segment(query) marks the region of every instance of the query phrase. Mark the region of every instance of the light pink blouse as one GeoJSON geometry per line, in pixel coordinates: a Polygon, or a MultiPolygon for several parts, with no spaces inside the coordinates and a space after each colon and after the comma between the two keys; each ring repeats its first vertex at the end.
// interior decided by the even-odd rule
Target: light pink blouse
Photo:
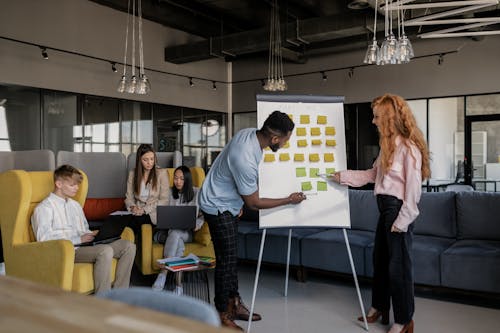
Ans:
{"type": "Polygon", "coordinates": [[[402,231],[406,232],[409,226],[416,218],[420,214],[417,205],[420,199],[421,193],[421,173],[422,157],[418,148],[411,142],[404,143],[402,138],[398,136],[396,139],[396,146],[393,157],[393,162],[388,173],[384,174],[379,167],[379,157],[375,162],[372,169],[366,170],[347,170],[340,172],[340,180],[341,184],[355,187],[359,187],[369,183],[375,183],[375,187],[374,191],[375,195],[380,194],[392,195],[403,201],[399,214],[394,223],[395,226],[402,231]]]}

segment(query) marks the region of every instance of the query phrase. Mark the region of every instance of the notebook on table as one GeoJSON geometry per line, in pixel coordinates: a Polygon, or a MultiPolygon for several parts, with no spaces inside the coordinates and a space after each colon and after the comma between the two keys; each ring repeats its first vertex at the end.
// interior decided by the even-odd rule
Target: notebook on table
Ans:
{"type": "Polygon", "coordinates": [[[157,206],[157,229],[173,229],[190,230],[196,228],[197,206],[157,206]]]}
{"type": "Polygon", "coordinates": [[[98,232],[93,241],[77,244],[74,246],[92,246],[100,244],[107,244],[115,241],[119,239],[122,232],[125,226],[118,220],[112,220],[112,219],[105,222],[101,227],[98,232]]]}

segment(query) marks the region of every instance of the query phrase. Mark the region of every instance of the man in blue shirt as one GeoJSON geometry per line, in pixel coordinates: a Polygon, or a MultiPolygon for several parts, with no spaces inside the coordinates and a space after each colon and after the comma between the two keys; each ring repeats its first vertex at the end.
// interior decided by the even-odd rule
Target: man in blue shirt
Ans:
{"type": "MultiPolygon", "coordinates": [[[[243,331],[233,320],[249,320],[249,310],[242,302],[238,292],[237,263],[237,220],[244,203],[252,210],[267,209],[289,204],[298,204],[306,198],[302,192],[291,193],[288,197],[273,199],[259,197],[258,180],[258,167],[262,157],[264,148],[269,147],[275,152],[289,140],[295,124],[286,114],[275,110],[265,121],[261,129],[250,128],[239,131],[222,151],[213,164],[204,182],[199,195],[199,205],[209,226],[214,246],[216,258],[215,278],[215,306],[219,312],[222,324],[243,331]]],[[[261,315],[253,314],[252,321],[261,320],[261,315]]]]}

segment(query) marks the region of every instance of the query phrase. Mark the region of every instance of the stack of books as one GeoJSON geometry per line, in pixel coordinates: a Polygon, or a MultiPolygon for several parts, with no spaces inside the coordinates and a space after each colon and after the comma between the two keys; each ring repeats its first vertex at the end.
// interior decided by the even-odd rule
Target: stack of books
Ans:
{"type": "Polygon", "coordinates": [[[202,262],[196,255],[190,254],[188,256],[182,257],[174,257],[161,259],[157,260],[158,264],[162,265],[168,270],[174,272],[197,269],[202,262]]]}

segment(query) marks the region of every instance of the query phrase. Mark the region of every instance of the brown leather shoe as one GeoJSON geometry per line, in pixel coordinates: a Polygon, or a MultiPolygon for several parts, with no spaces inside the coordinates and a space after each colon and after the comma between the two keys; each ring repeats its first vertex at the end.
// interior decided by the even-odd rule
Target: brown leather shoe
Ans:
{"type": "MultiPolygon", "coordinates": [[[[238,296],[231,299],[230,298],[230,302],[233,302],[234,306],[234,317],[237,319],[247,321],[249,320],[250,311],[249,310],[242,300],[241,297],[238,296]]],[[[253,313],[252,317],[252,321],[258,321],[262,319],[261,315],[256,313],[253,313]]]]}
{"type": "MultiPolygon", "coordinates": [[[[387,311],[376,311],[373,315],[369,316],[367,316],[366,315],[367,323],[373,323],[377,321],[380,317],[382,317],[381,322],[384,325],[388,325],[389,323],[389,312],[387,311]]],[[[361,317],[358,317],[358,321],[364,322],[363,316],[359,316],[361,317]]]]}
{"type": "Polygon", "coordinates": [[[219,312],[220,319],[222,326],[237,330],[242,331],[244,331],[244,329],[236,324],[234,321],[234,319],[233,315],[229,312],[219,312]]]}

